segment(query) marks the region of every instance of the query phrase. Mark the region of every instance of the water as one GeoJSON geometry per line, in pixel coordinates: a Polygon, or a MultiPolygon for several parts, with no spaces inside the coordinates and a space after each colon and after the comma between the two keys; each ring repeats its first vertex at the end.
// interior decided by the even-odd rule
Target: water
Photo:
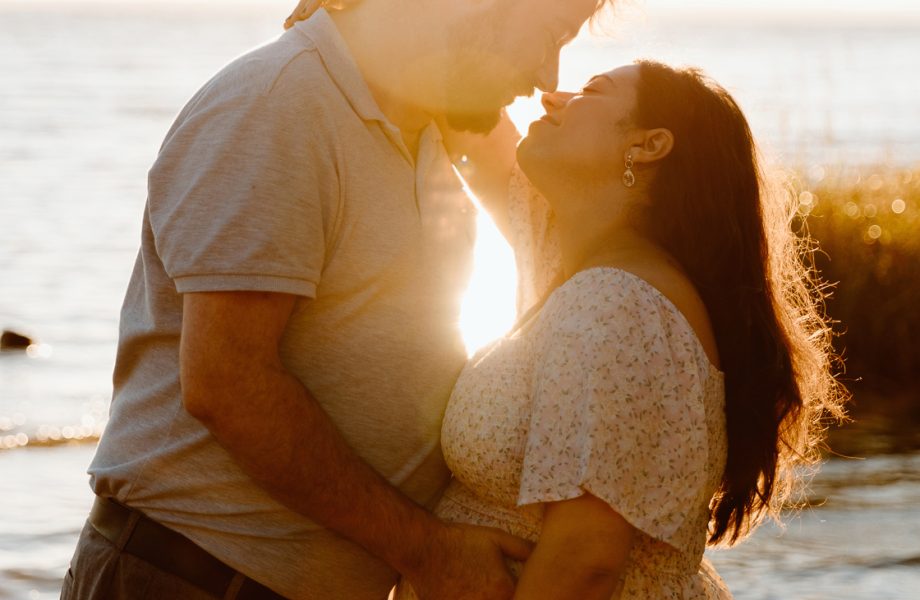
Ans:
{"type": "MultiPolygon", "coordinates": [[[[31,334],[42,342],[29,352],[0,354],[0,598],[54,598],[91,498],[84,473],[107,411],[119,308],[139,239],[146,173],[175,114],[206,78],[236,55],[274,35],[291,2],[272,0],[249,5],[112,3],[94,6],[74,0],[65,3],[0,1],[0,325],[31,334]]],[[[893,162],[906,165],[920,163],[920,34],[906,25],[829,27],[636,23],[618,27],[607,41],[581,39],[563,55],[562,88],[577,88],[588,76],[644,55],[702,65],[739,97],[756,133],[775,158],[788,164],[893,162]]],[[[829,463],[814,481],[814,496],[829,498],[825,505],[790,518],[784,536],[765,526],[749,544],[712,556],[739,598],[909,598],[908,589],[920,589],[919,456],[907,454],[829,463]]],[[[511,115],[521,127],[539,112],[536,98],[515,104],[511,115]]]]}
{"type": "Polygon", "coordinates": [[[784,515],[784,529],[771,525],[762,526],[752,538],[736,548],[710,552],[710,557],[731,588],[737,598],[820,600],[839,600],[881,598],[895,600],[917,599],[920,588],[920,454],[874,456],[864,460],[833,460],[826,464],[814,480],[809,493],[812,508],[784,515]]]}
{"type": "MultiPolygon", "coordinates": [[[[826,464],[811,488],[812,502],[824,504],[784,517],[785,531],[769,524],[760,528],[753,537],[734,549],[709,552],[712,561],[739,600],[856,600],[868,599],[914,600],[920,587],[920,519],[916,518],[920,499],[920,454],[874,456],[865,460],[836,460],[826,464]]],[[[0,576],[0,598],[35,600],[57,598],[60,577],[65,573],[75,540],[93,499],[83,472],[94,450],[91,444],[29,448],[0,452],[0,576]]]]}

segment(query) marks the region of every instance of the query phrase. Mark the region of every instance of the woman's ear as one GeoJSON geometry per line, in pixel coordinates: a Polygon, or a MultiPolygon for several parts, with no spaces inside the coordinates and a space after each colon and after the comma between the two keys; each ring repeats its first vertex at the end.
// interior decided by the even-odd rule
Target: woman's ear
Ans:
{"type": "Polygon", "coordinates": [[[633,145],[630,150],[634,163],[653,163],[661,160],[668,156],[672,150],[674,145],[674,138],[673,134],[669,129],[663,128],[650,129],[646,131],[644,137],[639,144],[633,145]]]}

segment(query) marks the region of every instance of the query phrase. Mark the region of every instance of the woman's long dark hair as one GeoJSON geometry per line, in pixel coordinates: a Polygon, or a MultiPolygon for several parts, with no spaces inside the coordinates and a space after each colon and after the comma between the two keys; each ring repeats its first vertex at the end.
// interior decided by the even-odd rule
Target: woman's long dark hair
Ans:
{"type": "Polygon", "coordinates": [[[669,128],[675,137],[673,151],[659,165],[648,186],[650,202],[645,214],[648,233],[680,262],[705,303],[714,331],[725,379],[728,457],[721,485],[711,505],[710,543],[733,543],[751,531],[768,514],[775,515],[796,482],[794,467],[814,460],[824,432],[822,422],[827,415],[842,418],[843,391],[834,377],[830,332],[823,314],[823,292],[816,275],[804,263],[809,247],[790,228],[794,210],[788,194],[769,191],[758,163],[756,148],[747,121],[729,93],[695,69],[675,69],[652,61],[639,63],[638,107],[633,119],[639,128],[669,128]]]}

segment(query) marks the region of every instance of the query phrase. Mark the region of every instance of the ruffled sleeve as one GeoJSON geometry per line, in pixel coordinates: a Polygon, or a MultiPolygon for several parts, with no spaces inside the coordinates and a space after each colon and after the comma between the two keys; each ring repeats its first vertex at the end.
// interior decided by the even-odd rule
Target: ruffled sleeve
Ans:
{"type": "Polygon", "coordinates": [[[654,289],[630,275],[589,271],[578,274],[555,293],[546,307],[550,333],[537,351],[539,356],[534,377],[532,411],[521,476],[518,506],[575,498],[587,492],[605,501],[631,524],[652,537],[682,548],[675,537],[683,524],[705,499],[708,455],[704,383],[705,371],[700,359],[700,350],[674,316],[675,309],[654,289]]]}
{"type": "Polygon", "coordinates": [[[561,282],[562,274],[561,255],[552,211],[546,199],[539,193],[519,167],[515,164],[509,184],[509,202],[508,213],[511,237],[509,241],[514,250],[517,270],[517,315],[522,316],[539,303],[561,282]]]}

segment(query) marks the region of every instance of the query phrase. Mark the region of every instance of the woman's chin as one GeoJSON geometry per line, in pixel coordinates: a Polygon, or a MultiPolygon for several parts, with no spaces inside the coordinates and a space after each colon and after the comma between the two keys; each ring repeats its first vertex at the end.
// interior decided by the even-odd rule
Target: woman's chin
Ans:
{"type": "Polygon", "coordinates": [[[553,123],[545,119],[540,119],[530,123],[528,127],[528,136],[532,136],[535,132],[546,131],[547,128],[555,125],[553,123]]]}
{"type": "Polygon", "coordinates": [[[541,156],[540,148],[542,147],[538,139],[529,133],[528,135],[520,140],[516,152],[516,156],[518,164],[522,172],[533,182],[535,178],[539,178],[541,173],[547,166],[545,158],[541,156]]]}
{"type": "Polygon", "coordinates": [[[533,143],[532,138],[532,131],[529,129],[527,135],[520,139],[516,147],[516,160],[523,170],[525,164],[529,163],[533,143]]]}

